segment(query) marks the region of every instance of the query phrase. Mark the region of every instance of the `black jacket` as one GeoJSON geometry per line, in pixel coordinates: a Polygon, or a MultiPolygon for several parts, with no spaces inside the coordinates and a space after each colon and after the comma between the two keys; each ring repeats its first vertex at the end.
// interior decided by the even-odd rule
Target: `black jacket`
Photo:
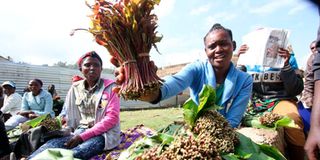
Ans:
{"type": "Polygon", "coordinates": [[[262,72],[253,74],[254,83],[253,84],[253,92],[254,96],[258,97],[259,99],[264,100],[276,98],[281,100],[285,99],[294,100],[298,99],[295,97],[300,94],[304,88],[303,83],[302,75],[299,74],[299,73],[292,69],[290,65],[285,65],[281,70],[267,71],[262,72]]]}

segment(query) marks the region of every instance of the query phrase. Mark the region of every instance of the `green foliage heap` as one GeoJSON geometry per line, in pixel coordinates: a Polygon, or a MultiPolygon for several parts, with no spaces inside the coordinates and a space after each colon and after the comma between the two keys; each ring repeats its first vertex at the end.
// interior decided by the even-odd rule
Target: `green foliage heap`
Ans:
{"type": "Polygon", "coordinates": [[[242,159],[261,160],[285,160],[281,153],[274,147],[266,145],[258,145],[245,136],[235,131],[228,122],[218,111],[216,110],[222,108],[214,104],[216,100],[215,90],[206,84],[199,95],[199,106],[189,98],[183,106],[184,112],[184,124],[178,123],[174,123],[159,131],[154,135],[150,137],[146,137],[136,142],[120,155],[119,159],[134,160],[171,160],[194,159],[223,160],[221,159],[232,160],[242,159]]]}

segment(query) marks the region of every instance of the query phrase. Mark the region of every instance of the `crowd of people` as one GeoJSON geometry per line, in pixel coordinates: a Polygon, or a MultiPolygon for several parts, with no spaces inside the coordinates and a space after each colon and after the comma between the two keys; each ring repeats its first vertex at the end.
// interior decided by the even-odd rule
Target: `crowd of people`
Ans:
{"type": "MultiPolygon", "coordinates": [[[[319,120],[320,116],[320,100],[312,97],[320,96],[319,65],[320,59],[318,55],[320,47],[319,41],[312,42],[310,46],[312,53],[307,63],[305,78],[301,75],[293,53],[287,48],[279,48],[276,53],[284,59],[284,64],[282,68],[266,68],[247,66],[237,66],[231,62],[236,46],[231,30],[219,24],[214,24],[204,38],[204,49],[207,60],[198,60],[186,66],[176,74],[166,77],[160,89],[141,96],[138,100],[149,102],[154,104],[177,94],[188,88],[190,89],[190,97],[197,105],[199,101],[199,94],[204,84],[212,86],[216,91],[216,105],[223,107],[219,111],[227,120],[233,128],[238,128],[241,124],[242,119],[248,108],[249,101],[256,105],[260,112],[271,112],[290,117],[297,124],[298,128],[284,128],[284,138],[287,144],[287,157],[291,160],[295,159],[304,160],[306,149],[309,159],[314,160],[319,152],[320,136],[318,135],[320,128],[319,120]],[[310,113],[312,107],[311,131],[304,127],[310,125],[310,117],[305,117],[299,110],[299,103],[310,113]],[[252,77],[264,77],[269,71],[281,78],[264,81],[260,78],[252,77]],[[297,97],[302,93],[300,101],[297,97]],[[312,65],[315,66],[312,72],[312,65]]],[[[16,127],[21,123],[45,114],[49,114],[53,117],[60,116],[65,123],[62,127],[70,129],[73,133],[67,136],[52,139],[48,141],[30,155],[27,159],[32,159],[45,150],[51,148],[62,148],[71,150],[75,158],[87,159],[106,150],[111,150],[120,143],[120,102],[118,94],[113,92],[113,88],[119,87],[123,82],[124,69],[116,63],[114,56],[111,62],[117,66],[116,81],[101,78],[101,74],[103,61],[96,52],[92,51],[80,57],[77,63],[83,78],[75,77],[62,106],[55,114],[53,107],[54,101],[60,99],[53,85],[48,86],[48,91],[43,89],[43,82],[39,79],[29,80],[28,89],[22,96],[16,93],[16,84],[11,81],[4,81],[1,86],[5,94],[1,111],[1,117],[7,114],[10,118],[0,121],[0,140],[9,146],[5,132],[16,127]]],[[[236,55],[240,56],[246,53],[250,46],[243,44],[236,55]]],[[[7,149],[1,149],[0,156],[8,155],[11,150],[7,149]]]]}

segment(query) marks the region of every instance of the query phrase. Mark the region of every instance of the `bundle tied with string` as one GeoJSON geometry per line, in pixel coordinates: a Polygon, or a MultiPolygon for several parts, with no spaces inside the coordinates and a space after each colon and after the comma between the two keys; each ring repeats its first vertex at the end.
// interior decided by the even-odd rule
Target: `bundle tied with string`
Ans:
{"type": "Polygon", "coordinates": [[[94,5],[86,4],[92,9],[93,15],[90,16],[91,20],[91,27],[88,31],[93,34],[97,43],[105,47],[111,55],[114,58],[122,65],[125,71],[125,81],[121,86],[119,92],[124,99],[131,99],[135,100],[147,93],[160,88],[162,80],[155,74],[157,69],[152,60],[151,62],[149,53],[152,46],[158,51],[157,46],[154,44],[161,41],[162,36],[158,36],[156,31],[157,25],[157,15],[150,13],[154,8],[154,6],[159,4],[161,0],[121,0],[114,2],[102,0],[95,0],[94,5]]]}

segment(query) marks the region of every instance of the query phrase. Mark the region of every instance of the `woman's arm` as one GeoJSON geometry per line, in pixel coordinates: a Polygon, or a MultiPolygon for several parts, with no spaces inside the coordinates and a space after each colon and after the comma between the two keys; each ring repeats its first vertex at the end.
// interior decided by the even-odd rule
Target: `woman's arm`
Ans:
{"type": "MultiPolygon", "coordinates": [[[[162,98],[160,99],[166,99],[176,95],[180,93],[186,89],[186,88],[191,87],[194,83],[196,86],[199,81],[196,81],[202,78],[200,76],[201,71],[199,71],[201,67],[202,63],[198,61],[192,63],[187,65],[181,70],[177,73],[173,75],[165,77],[165,81],[162,86],[161,89],[162,98]]],[[[199,88],[200,90],[203,88],[199,88]]]]}

